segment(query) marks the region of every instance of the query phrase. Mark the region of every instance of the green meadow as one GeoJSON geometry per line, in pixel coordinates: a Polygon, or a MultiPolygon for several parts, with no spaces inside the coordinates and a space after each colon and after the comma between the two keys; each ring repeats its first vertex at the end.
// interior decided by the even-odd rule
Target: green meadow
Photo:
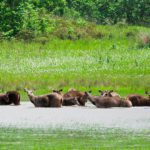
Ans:
{"type": "Polygon", "coordinates": [[[7,149],[16,150],[31,150],[29,149],[36,150],[64,150],[69,149],[80,150],[85,149],[89,150],[93,149],[108,150],[112,149],[115,150],[149,150],[150,144],[150,138],[149,140],[150,132],[148,131],[140,131],[136,132],[132,131],[127,131],[119,129],[87,129],[81,130],[61,129],[27,129],[7,128],[0,128],[0,134],[1,132],[0,141],[0,146],[1,150],[9,150],[7,149]]]}
{"type": "Polygon", "coordinates": [[[123,96],[125,96],[129,93],[137,93],[144,94],[144,90],[150,90],[150,48],[144,40],[144,36],[150,35],[150,29],[145,27],[121,25],[109,26],[97,26],[97,31],[104,35],[100,38],[95,39],[93,38],[88,38],[76,40],[63,40],[52,37],[45,41],[41,40],[23,41],[14,40],[8,41],[0,41],[0,88],[1,92],[9,90],[16,90],[20,91],[23,101],[27,98],[25,93],[23,91],[24,88],[35,89],[35,94],[42,94],[50,92],[54,89],[58,89],[62,88],[64,92],[71,88],[75,88],[81,91],[92,90],[94,94],[98,94],[98,89],[112,89],[118,92],[123,96]]]}

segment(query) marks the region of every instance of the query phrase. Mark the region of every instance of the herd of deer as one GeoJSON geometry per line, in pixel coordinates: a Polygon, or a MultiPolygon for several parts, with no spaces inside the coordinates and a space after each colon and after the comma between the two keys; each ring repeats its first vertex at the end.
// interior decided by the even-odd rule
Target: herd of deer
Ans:
{"type": "MultiPolygon", "coordinates": [[[[125,98],[121,98],[121,96],[111,90],[112,91],[103,91],[99,90],[100,95],[98,96],[93,96],[91,95],[91,91],[87,92],[81,92],[74,89],[70,89],[67,93],[63,94],[62,93],[62,89],[60,90],[53,90],[53,92],[52,93],[39,96],[35,96],[31,90],[25,89],[24,90],[27,94],[31,103],[33,103],[35,107],[61,107],[62,105],[65,106],[70,106],[74,105],[85,106],[85,104],[88,100],[94,105],[98,108],[120,107],[124,107],[141,106],[150,106],[150,92],[149,94],[146,90],[145,94],[149,95],[146,97],[143,96],[138,94],[130,94],[125,98]]],[[[19,92],[15,91],[8,91],[8,92],[4,94],[0,94],[0,105],[11,105],[9,104],[19,105],[20,103],[20,96],[19,92]]]]}

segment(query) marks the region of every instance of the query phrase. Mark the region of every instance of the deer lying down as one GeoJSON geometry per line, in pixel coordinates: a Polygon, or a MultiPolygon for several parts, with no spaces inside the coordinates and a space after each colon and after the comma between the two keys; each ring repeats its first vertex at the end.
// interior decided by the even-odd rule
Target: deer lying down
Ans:
{"type": "MultiPolygon", "coordinates": [[[[63,102],[62,105],[65,106],[79,105],[78,100],[76,97],[69,97],[68,95],[66,96],[63,95],[63,102]]],[[[62,95],[61,93],[63,90],[62,89],[58,91],[57,90],[53,90],[53,93],[57,93],[62,95]]],[[[77,91],[74,89],[70,89],[69,92],[72,91],[77,91]]]]}
{"type": "Polygon", "coordinates": [[[116,107],[131,107],[132,105],[132,103],[131,102],[127,100],[128,101],[119,100],[112,97],[95,96],[91,96],[89,93],[85,92],[84,96],[81,98],[85,100],[86,99],[87,99],[94,105],[99,108],[103,108],[116,107]]]}
{"type": "MultiPolygon", "coordinates": [[[[77,103],[77,99],[75,98],[65,98],[67,99],[63,99],[62,105],[65,106],[69,106],[78,104],[77,103]]],[[[57,93],[62,95],[62,96],[64,95],[60,93],[64,90],[60,89],[62,90],[53,90],[53,93],[57,93]]]]}
{"type": "Polygon", "coordinates": [[[0,94],[0,105],[11,105],[9,104],[19,105],[20,103],[20,96],[19,92],[15,91],[10,91],[6,92],[6,94],[0,94]]]}
{"type": "Polygon", "coordinates": [[[7,94],[0,94],[0,105],[9,105],[10,104],[9,99],[7,94]]]}
{"type": "Polygon", "coordinates": [[[121,99],[121,97],[118,93],[114,92],[112,91],[114,90],[109,90],[103,91],[99,90],[101,96],[108,97],[114,97],[120,99],[121,99]]]}
{"type": "Polygon", "coordinates": [[[14,104],[15,105],[20,105],[20,93],[17,91],[8,91],[6,94],[8,95],[9,101],[9,102],[14,104]]]}
{"type": "Polygon", "coordinates": [[[80,98],[84,95],[84,92],[81,92],[74,89],[70,89],[68,92],[63,95],[63,105],[66,106],[76,105],[76,104],[81,106],[85,106],[85,104],[87,101],[88,100],[84,100],[80,98]]]}
{"type": "Polygon", "coordinates": [[[148,97],[145,97],[138,94],[130,94],[126,97],[126,101],[127,100],[131,101],[133,106],[150,106],[150,93],[148,93],[147,91],[144,93],[148,95],[148,97]]]}
{"type": "Polygon", "coordinates": [[[36,107],[61,107],[62,103],[63,100],[61,95],[57,93],[53,93],[39,96],[34,96],[33,92],[30,90],[24,89],[26,93],[27,93],[30,100],[34,105],[36,107]]]}

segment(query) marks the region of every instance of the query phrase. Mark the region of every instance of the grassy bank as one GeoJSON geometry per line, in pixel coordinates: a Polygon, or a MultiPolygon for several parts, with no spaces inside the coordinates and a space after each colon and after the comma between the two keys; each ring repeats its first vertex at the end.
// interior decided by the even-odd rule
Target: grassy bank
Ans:
{"type": "Polygon", "coordinates": [[[22,89],[25,87],[33,89],[34,88],[38,94],[46,93],[54,89],[63,88],[65,92],[72,87],[76,88],[82,91],[92,89],[94,94],[98,94],[97,89],[112,89],[118,92],[123,96],[129,93],[139,93],[144,94],[144,89],[150,89],[150,50],[148,46],[144,46],[144,44],[139,36],[142,33],[149,33],[150,31],[148,28],[140,27],[131,27],[127,26],[123,27],[115,26],[97,26],[97,30],[101,31],[105,36],[100,39],[94,39],[90,38],[77,40],[62,40],[49,38],[48,41],[42,42],[44,41],[27,42],[12,40],[14,41],[1,41],[0,52],[0,86],[1,92],[13,89],[17,89],[21,92],[23,99],[27,99],[22,89]],[[141,48],[141,43],[143,44],[141,48]]]}
{"type": "Polygon", "coordinates": [[[106,150],[111,149],[120,150],[125,149],[123,150],[131,149],[129,150],[141,149],[148,150],[150,146],[149,132],[147,131],[137,132],[129,131],[125,131],[117,129],[110,129],[104,130],[106,129],[100,130],[94,129],[74,130],[52,129],[27,129],[5,128],[0,128],[0,134],[1,132],[0,139],[0,148],[1,150],[5,150],[9,149],[14,150],[24,149],[26,150],[30,149],[34,150],[41,150],[39,149],[46,150],[57,150],[62,149],[60,150],[71,149],[89,149],[87,150],[96,149],[106,150]]]}

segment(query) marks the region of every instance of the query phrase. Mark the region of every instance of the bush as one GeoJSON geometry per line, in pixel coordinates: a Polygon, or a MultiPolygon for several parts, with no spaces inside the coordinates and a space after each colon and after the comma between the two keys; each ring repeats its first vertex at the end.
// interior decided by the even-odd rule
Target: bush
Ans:
{"type": "Polygon", "coordinates": [[[81,21],[79,24],[79,20],[74,21],[74,20],[65,21],[64,19],[58,19],[57,22],[57,24],[53,33],[52,34],[57,37],[64,40],[67,39],[74,40],[88,38],[100,39],[100,38],[104,37],[104,34],[101,32],[97,30],[97,28],[96,24],[92,23],[88,23],[84,21],[81,21]]]}
{"type": "Polygon", "coordinates": [[[3,40],[3,35],[1,31],[0,34],[0,41],[3,40]]]}
{"type": "Polygon", "coordinates": [[[34,31],[30,30],[21,30],[16,36],[16,37],[18,40],[22,39],[26,41],[32,41],[35,37],[35,35],[34,31]]]}
{"type": "Polygon", "coordinates": [[[43,45],[44,45],[49,41],[48,37],[47,37],[41,36],[43,37],[36,37],[34,40],[34,41],[42,44],[43,45]]]}
{"type": "Polygon", "coordinates": [[[141,48],[149,47],[150,49],[150,32],[146,33],[144,32],[143,32],[139,33],[139,35],[137,37],[138,46],[141,48]]]}
{"type": "Polygon", "coordinates": [[[135,33],[131,31],[130,31],[126,33],[126,37],[130,37],[128,38],[132,37],[135,37],[135,33]]]}
{"type": "MultiPolygon", "coordinates": [[[[16,5],[13,4],[9,5],[5,2],[0,2],[0,30],[2,31],[5,38],[10,39],[10,38],[19,34],[23,35],[24,33],[26,40],[27,34],[30,38],[30,32],[35,33],[33,34],[41,33],[49,31],[49,29],[47,29],[48,25],[48,18],[46,14],[48,12],[42,11],[45,9],[43,8],[37,8],[30,2],[25,2],[21,1],[21,2],[16,3],[16,5]]],[[[21,35],[20,37],[22,37],[21,35]]]]}

